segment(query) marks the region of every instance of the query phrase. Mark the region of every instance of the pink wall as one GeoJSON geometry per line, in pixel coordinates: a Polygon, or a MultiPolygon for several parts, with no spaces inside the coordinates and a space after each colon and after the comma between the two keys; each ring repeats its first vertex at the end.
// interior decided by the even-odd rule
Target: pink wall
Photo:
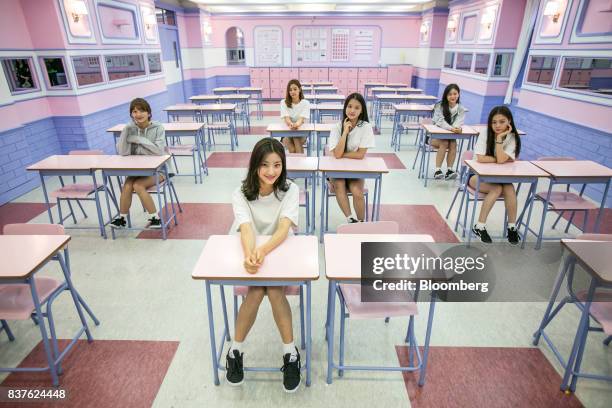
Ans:
{"type": "Polygon", "coordinates": [[[179,40],[182,48],[199,48],[203,46],[202,37],[200,15],[199,13],[192,13],[188,14],[184,13],[176,13],[179,36],[179,40]]]}
{"type": "Polygon", "coordinates": [[[429,46],[432,48],[444,48],[445,37],[446,33],[446,29],[448,18],[448,14],[436,14],[433,18],[433,22],[429,46]]]}
{"type": "Polygon", "coordinates": [[[10,49],[19,48],[32,49],[32,43],[20,1],[14,0],[10,0],[8,1],[2,1],[2,12],[0,12],[0,49],[10,49]]]}
{"type": "Polygon", "coordinates": [[[495,39],[495,48],[516,48],[520,35],[525,10],[526,0],[504,0],[501,5],[501,12],[498,12],[498,18],[495,39]]]}
{"type": "MultiPolygon", "coordinates": [[[[65,43],[62,31],[63,25],[58,7],[56,2],[43,2],[35,0],[21,0],[21,4],[26,22],[24,26],[30,33],[33,48],[63,48],[65,43]],[[56,20],[60,24],[53,24],[56,20]],[[45,24],[44,21],[52,23],[45,24]]],[[[11,39],[17,37],[13,33],[11,39]]]]}
{"type": "Polygon", "coordinates": [[[414,69],[413,74],[418,77],[420,78],[427,79],[440,79],[441,69],[437,69],[425,68],[414,67],[414,69]]]}
{"type": "Polygon", "coordinates": [[[204,69],[186,69],[183,71],[185,80],[194,79],[202,79],[211,78],[216,76],[229,75],[249,75],[249,67],[243,66],[238,67],[230,66],[220,66],[216,67],[212,67],[204,69]]]}

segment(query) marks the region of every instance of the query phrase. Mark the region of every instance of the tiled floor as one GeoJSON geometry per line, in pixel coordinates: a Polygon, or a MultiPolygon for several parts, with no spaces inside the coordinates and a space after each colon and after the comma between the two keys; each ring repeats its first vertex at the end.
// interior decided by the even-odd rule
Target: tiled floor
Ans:
{"type": "MultiPolygon", "coordinates": [[[[107,377],[119,369],[112,383],[121,384],[126,375],[134,375],[147,384],[135,385],[131,393],[143,392],[142,399],[117,402],[109,398],[94,406],[148,406],[154,395],[154,407],[237,406],[345,406],[434,407],[569,406],[606,407],[612,399],[612,387],[607,383],[580,379],[575,399],[566,397],[558,391],[560,367],[547,347],[531,347],[531,337],[545,309],[545,302],[517,303],[437,303],[432,336],[432,356],[426,386],[417,390],[412,379],[396,372],[347,372],[343,379],[335,376],[333,385],[326,385],[326,347],[323,331],[328,283],[323,277],[313,284],[313,385],[289,396],[282,391],[281,373],[247,373],[246,383],[240,388],[213,385],[203,284],[190,279],[192,270],[209,235],[227,233],[231,222],[231,194],[243,178],[251,147],[264,136],[267,124],[277,121],[278,102],[263,105],[266,112],[263,120],[252,119],[252,134],[239,136],[239,153],[229,154],[229,146],[217,146],[209,155],[210,175],[197,185],[188,176],[174,179],[183,208],[178,227],[171,228],[167,242],[160,239],[158,232],[120,232],[116,240],[103,240],[95,231],[71,230],[71,264],[75,285],[101,320],[101,326],[91,327],[95,345],[79,344],[61,382],[70,389],[94,372],[107,377]],[[143,366],[134,371],[133,360],[145,360],[157,355],[155,366],[143,366]],[[114,353],[128,353],[125,363],[114,353]]],[[[458,183],[434,180],[426,189],[411,168],[415,153],[411,145],[394,154],[389,147],[389,123],[370,153],[384,158],[391,171],[383,177],[381,219],[398,220],[402,233],[429,233],[438,241],[457,242],[459,238],[453,232],[456,208],[447,221],[443,219],[458,183]]],[[[348,321],[346,359],[354,364],[378,363],[392,365],[404,362],[403,340],[407,322],[400,318],[389,321],[348,321]]],[[[281,366],[281,344],[268,303],[262,303],[257,321],[245,344],[246,363],[281,366]]],[[[17,341],[9,343],[0,332],[0,366],[16,366],[37,353],[41,335],[31,321],[10,322],[17,341]]],[[[37,189],[0,208],[0,222],[48,222],[41,190],[37,189]]],[[[583,367],[590,371],[612,374],[612,350],[602,346],[603,335],[594,333],[589,336],[583,367]]],[[[548,330],[567,356],[578,320],[577,308],[565,307],[548,330]]],[[[68,338],[77,324],[69,296],[61,295],[53,306],[59,338],[68,338]]],[[[497,204],[490,215],[489,230],[498,235],[502,227],[503,205],[497,204]]],[[[330,226],[333,231],[343,218],[333,202],[330,206],[330,226]]],[[[416,317],[416,335],[422,340],[427,316],[423,312],[416,317]]],[[[135,201],[132,212],[135,225],[145,224],[141,206],[135,201]]],[[[545,230],[552,236],[562,236],[563,224],[550,231],[554,217],[548,217],[545,230]]],[[[52,262],[43,273],[57,277],[60,270],[52,262]]],[[[214,312],[220,317],[219,291],[214,291],[214,312]]],[[[11,376],[4,385],[22,383],[24,376],[11,376]]],[[[108,385],[120,397],[127,386],[108,385]]],[[[289,299],[295,317],[298,310],[297,299],[289,299]]],[[[97,221],[91,217],[78,223],[93,226],[97,221]]],[[[179,165],[188,170],[191,165],[188,159],[179,165]]],[[[89,214],[96,214],[90,202],[86,204],[89,214]]],[[[322,249],[319,263],[324,266],[322,249]]],[[[603,225],[610,225],[608,214],[603,225]]],[[[57,184],[50,179],[49,189],[57,184]]],[[[536,211],[534,224],[540,221],[536,211]]]]}

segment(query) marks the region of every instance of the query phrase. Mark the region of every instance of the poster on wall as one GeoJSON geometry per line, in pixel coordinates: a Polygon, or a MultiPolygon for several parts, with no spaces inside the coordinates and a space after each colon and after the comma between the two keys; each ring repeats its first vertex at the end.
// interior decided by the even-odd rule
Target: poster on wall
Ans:
{"type": "Polygon", "coordinates": [[[370,61],[373,59],[374,45],[374,31],[371,29],[354,29],[353,32],[353,61],[370,61]]]}
{"type": "Polygon", "coordinates": [[[349,61],[349,35],[350,29],[338,29],[334,28],[336,29],[332,29],[331,38],[331,61],[336,62],[345,62],[349,61]]]}
{"type": "Polygon", "coordinates": [[[319,63],[328,61],[327,42],[327,28],[297,27],[294,32],[294,48],[297,62],[310,63],[315,62],[319,63]]]}
{"type": "Polygon", "coordinates": [[[347,66],[354,64],[361,66],[376,66],[380,58],[381,27],[377,26],[294,26],[291,32],[292,37],[291,41],[292,47],[291,58],[293,64],[304,66],[312,65],[316,66],[327,65],[347,66]]]}
{"type": "MultiPolygon", "coordinates": [[[[280,27],[272,26],[257,26],[254,31],[255,35],[255,44],[256,66],[278,66],[282,65],[282,31],[280,27]]],[[[299,47],[303,47],[301,43],[299,47]]]]}

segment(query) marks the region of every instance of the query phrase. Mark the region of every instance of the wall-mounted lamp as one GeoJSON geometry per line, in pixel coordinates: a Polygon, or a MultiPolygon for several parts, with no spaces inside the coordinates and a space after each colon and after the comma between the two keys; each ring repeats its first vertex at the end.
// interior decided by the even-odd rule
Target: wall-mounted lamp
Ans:
{"type": "Polygon", "coordinates": [[[550,0],[546,3],[543,14],[546,16],[550,17],[554,23],[558,23],[561,14],[560,9],[561,8],[559,2],[555,0],[550,0]]]}
{"type": "Polygon", "coordinates": [[[447,30],[450,32],[455,33],[457,29],[457,21],[453,19],[452,19],[448,21],[447,26],[447,30]]]}
{"type": "Polygon", "coordinates": [[[487,29],[488,30],[490,30],[495,19],[495,15],[491,13],[484,13],[481,20],[481,25],[487,29]]]}
{"type": "Polygon", "coordinates": [[[429,30],[429,25],[427,22],[423,22],[420,28],[420,32],[423,38],[426,38],[428,34],[429,30]]]}
{"type": "Polygon", "coordinates": [[[73,20],[74,23],[78,23],[80,20],[81,16],[85,15],[89,15],[88,14],[87,6],[83,0],[73,0],[70,7],[71,11],[71,16],[73,20]]]}
{"type": "Polygon", "coordinates": [[[155,15],[151,13],[144,16],[144,20],[145,28],[146,30],[150,30],[157,24],[157,20],[155,15]]]}

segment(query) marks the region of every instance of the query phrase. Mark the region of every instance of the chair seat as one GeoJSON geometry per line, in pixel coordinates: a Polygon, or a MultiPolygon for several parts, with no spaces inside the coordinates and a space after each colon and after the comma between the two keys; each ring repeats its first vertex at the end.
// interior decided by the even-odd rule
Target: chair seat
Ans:
{"type": "Polygon", "coordinates": [[[349,312],[350,318],[355,319],[365,319],[393,317],[418,315],[418,310],[416,302],[361,302],[361,284],[340,284],[340,289],[344,298],[346,306],[349,312]]]}
{"type": "MultiPolygon", "coordinates": [[[[153,185],[147,189],[147,192],[152,193],[157,193],[157,189],[155,185],[153,185]]],[[[166,182],[165,180],[159,183],[160,188],[164,186],[166,182]]]]}
{"type": "MultiPolygon", "coordinates": [[[[60,188],[50,193],[50,198],[73,199],[83,199],[87,197],[95,192],[95,188],[93,184],[71,184],[60,188]]],[[[98,186],[98,190],[104,189],[102,186],[98,186]]]]}
{"type": "MultiPolygon", "coordinates": [[[[295,285],[291,286],[285,286],[285,295],[290,296],[294,296],[299,295],[300,291],[300,287],[295,285]]],[[[248,292],[248,286],[234,286],[234,296],[246,296],[248,292]]]]}
{"type": "MultiPolygon", "coordinates": [[[[602,327],[605,334],[608,335],[612,335],[612,292],[605,291],[607,292],[596,292],[594,302],[591,303],[590,313],[599,323],[602,327]]],[[[586,299],[587,291],[583,290],[578,292],[576,295],[580,301],[584,302],[586,299]]]]}
{"type": "Polygon", "coordinates": [[[206,128],[216,130],[225,129],[229,129],[230,127],[230,122],[214,122],[209,124],[208,125],[207,123],[206,128]]]}
{"type": "Polygon", "coordinates": [[[419,130],[421,126],[421,124],[417,122],[404,122],[399,124],[400,128],[401,128],[404,130],[419,130]]]}
{"type": "MultiPolygon", "coordinates": [[[[597,205],[587,200],[572,192],[567,192],[553,191],[550,196],[549,205],[555,210],[590,210],[599,208],[597,205]]],[[[538,192],[536,195],[538,199],[545,200],[547,196],[548,192],[538,192]]]]}
{"type": "Polygon", "coordinates": [[[302,189],[300,189],[299,196],[299,206],[305,206],[307,202],[306,197],[306,191],[302,189]]]}
{"type": "Polygon", "coordinates": [[[185,145],[169,146],[166,148],[168,153],[175,156],[192,156],[194,150],[196,150],[196,146],[192,144],[189,144],[185,145]]]}
{"type": "MultiPolygon", "coordinates": [[[[5,320],[24,320],[29,318],[35,309],[30,288],[28,284],[6,284],[0,286],[0,319],[5,320]]],[[[64,283],[62,281],[49,277],[36,277],[35,282],[38,295],[42,305],[52,293],[64,283]]]]}

